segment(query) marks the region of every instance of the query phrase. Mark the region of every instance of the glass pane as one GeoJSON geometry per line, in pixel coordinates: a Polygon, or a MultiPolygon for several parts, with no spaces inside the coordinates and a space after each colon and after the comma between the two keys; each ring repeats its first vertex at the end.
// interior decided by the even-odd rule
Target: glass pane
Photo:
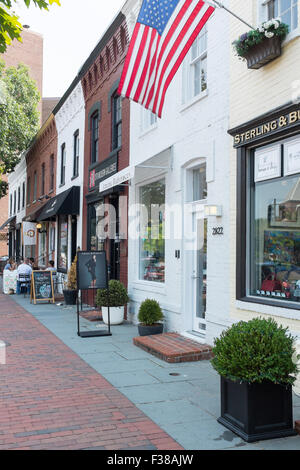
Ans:
{"type": "Polygon", "coordinates": [[[291,10],[288,10],[288,11],[282,14],[281,17],[282,22],[288,25],[289,27],[290,32],[292,30],[291,15],[291,10]]]}
{"type": "Polygon", "coordinates": [[[140,202],[143,206],[145,213],[141,215],[140,220],[140,279],[148,281],[161,282],[165,282],[165,240],[164,236],[165,230],[165,181],[161,180],[142,187],[140,190],[140,202]]]}
{"type": "Polygon", "coordinates": [[[68,226],[67,217],[63,216],[61,216],[59,220],[59,240],[58,261],[58,268],[65,270],[67,269],[67,265],[68,245],[68,226]]]}
{"type": "Polygon", "coordinates": [[[199,45],[199,55],[203,53],[207,50],[207,31],[205,27],[201,33],[200,32],[199,45]]]}
{"type": "Polygon", "coordinates": [[[280,8],[281,12],[283,12],[291,8],[291,0],[280,0],[281,5],[280,8]]]}
{"type": "Polygon", "coordinates": [[[104,240],[105,236],[104,229],[102,221],[104,217],[102,208],[103,202],[100,202],[89,206],[89,218],[90,232],[89,249],[93,251],[100,251],[104,249],[104,240]]]}
{"type": "Polygon", "coordinates": [[[196,317],[203,319],[205,318],[206,308],[206,290],[207,268],[207,219],[198,220],[197,257],[197,272],[196,276],[197,280],[196,301],[196,317]]]}
{"type": "Polygon", "coordinates": [[[201,91],[205,91],[207,88],[207,60],[206,58],[201,61],[201,91]]]}
{"type": "Polygon", "coordinates": [[[198,50],[199,52],[199,46],[198,48],[199,42],[199,38],[197,37],[192,46],[191,51],[191,57],[192,61],[198,57],[199,53],[198,50]]]}
{"type": "Polygon", "coordinates": [[[201,75],[200,74],[201,66],[201,62],[199,61],[193,65],[194,69],[194,86],[193,88],[194,92],[194,96],[197,96],[200,92],[201,75]]]}
{"type": "Polygon", "coordinates": [[[254,221],[252,225],[252,250],[251,254],[252,260],[251,281],[250,294],[264,297],[275,298],[288,301],[300,301],[300,180],[299,176],[291,176],[285,178],[257,183],[253,191],[253,201],[252,206],[254,221]]]}
{"type": "Polygon", "coordinates": [[[293,30],[297,28],[298,26],[298,11],[297,2],[296,4],[293,8],[292,15],[292,28],[293,30]]]}
{"type": "Polygon", "coordinates": [[[206,164],[202,164],[200,168],[193,170],[193,201],[195,201],[202,200],[207,198],[207,192],[206,171],[206,164]]]}

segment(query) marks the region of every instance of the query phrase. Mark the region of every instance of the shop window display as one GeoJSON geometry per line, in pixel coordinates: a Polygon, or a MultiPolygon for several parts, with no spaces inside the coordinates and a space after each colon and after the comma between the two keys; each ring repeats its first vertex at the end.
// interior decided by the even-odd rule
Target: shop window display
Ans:
{"type": "Polygon", "coordinates": [[[263,149],[259,149],[251,158],[252,167],[251,199],[250,208],[251,218],[250,229],[251,233],[250,254],[250,295],[292,302],[300,302],[300,139],[294,139],[289,141],[279,143],[277,147],[263,149]],[[256,165],[260,166],[257,171],[256,165]],[[257,158],[261,159],[258,163],[257,158]]]}
{"type": "Polygon", "coordinates": [[[144,209],[140,222],[140,252],[139,254],[140,278],[142,280],[163,283],[165,282],[165,240],[164,236],[165,230],[165,181],[161,180],[145,185],[140,188],[140,203],[144,209]]]}

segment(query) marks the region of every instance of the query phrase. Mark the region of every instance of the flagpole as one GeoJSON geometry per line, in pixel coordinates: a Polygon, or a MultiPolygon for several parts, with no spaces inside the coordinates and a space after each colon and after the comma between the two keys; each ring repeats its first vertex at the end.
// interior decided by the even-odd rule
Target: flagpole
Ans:
{"type": "MultiPolygon", "coordinates": [[[[255,28],[237,15],[226,7],[220,2],[216,0],[211,0],[220,8],[222,8],[232,15],[237,19],[246,25],[250,28],[253,29],[257,29],[255,28]]],[[[206,3],[210,3],[208,0],[206,3]]]]}

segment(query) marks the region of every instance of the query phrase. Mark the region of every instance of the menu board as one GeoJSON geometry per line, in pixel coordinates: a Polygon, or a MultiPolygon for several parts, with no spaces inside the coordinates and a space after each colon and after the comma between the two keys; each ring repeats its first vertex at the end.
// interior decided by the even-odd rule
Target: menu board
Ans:
{"type": "Polygon", "coordinates": [[[52,273],[51,271],[32,271],[31,294],[31,301],[33,300],[35,305],[37,301],[47,301],[55,303],[54,293],[52,273]]]}

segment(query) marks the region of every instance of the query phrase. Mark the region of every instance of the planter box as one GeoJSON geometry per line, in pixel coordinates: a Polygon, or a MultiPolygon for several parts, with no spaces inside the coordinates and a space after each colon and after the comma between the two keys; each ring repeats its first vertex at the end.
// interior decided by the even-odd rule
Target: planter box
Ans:
{"type": "Polygon", "coordinates": [[[233,382],[221,377],[221,416],[217,421],[238,435],[247,442],[253,442],[261,440],[291,436],[296,435],[296,431],[293,428],[292,391],[292,386],[287,386],[277,385],[271,382],[267,381],[261,384],[253,384],[233,382]]]}
{"type": "Polygon", "coordinates": [[[146,325],[138,324],[138,331],[140,336],[147,336],[161,334],[163,333],[163,323],[160,324],[148,325],[146,325]]]}
{"type": "Polygon", "coordinates": [[[77,298],[78,294],[78,291],[76,290],[63,290],[64,300],[65,298],[65,304],[68,305],[76,305],[77,298]]]}
{"type": "Polygon", "coordinates": [[[272,38],[267,38],[262,42],[252,47],[251,49],[245,57],[249,69],[258,69],[262,67],[268,63],[281,55],[281,39],[278,37],[274,37],[272,38]]]}
{"type": "MultiPolygon", "coordinates": [[[[113,325],[118,325],[123,323],[124,319],[124,306],[120,306],[122,307],[110,307],[110,324],[113,325]]],[[[108,324],[108,307],[101,307],[102,314],[103,320],[105,324],[108,324]]]]}

